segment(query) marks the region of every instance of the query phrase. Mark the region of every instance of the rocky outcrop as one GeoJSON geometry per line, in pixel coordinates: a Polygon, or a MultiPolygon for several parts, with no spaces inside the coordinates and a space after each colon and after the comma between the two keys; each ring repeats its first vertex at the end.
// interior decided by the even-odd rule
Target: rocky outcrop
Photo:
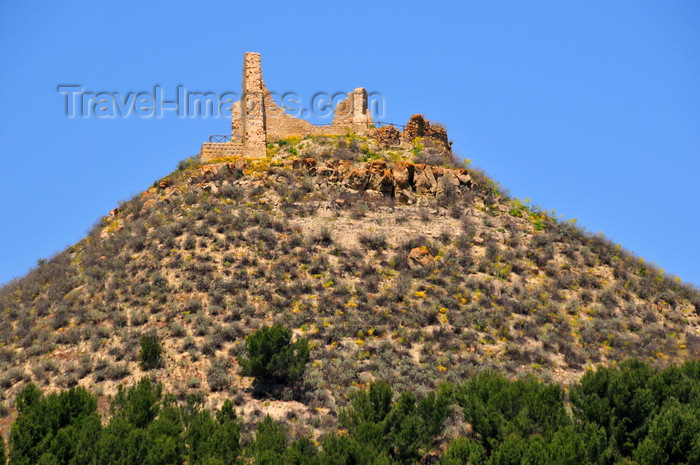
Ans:
{"type": "Polygon", "coordinates": [[[415,191],[419,194],[435,194],[437,191],[437,179],[435,175],[436,173],[440,172],[439,167],[434,167],[422,164],[417,164],[413,166],[415,170],[414,181],[414,185],[415,191]]]}
{"type": "MultiPolygon", "coordinates": [[[[400,161],[391,165],[383,160],[376,160],[364,163],[353,163],[347,160],[333,160],[322,161],[312,158],[295,158],[285,160],[284,165],[291,169],[305,172],[309,175],[318,178],[318,183],[336,184],[369,199],[393,198],[399,203],[413,203],[418,196],[439,196],[451,189],[471,189],[474,185],[467,169],[454,169],[437,166],[400,161]]],[[[201,186],[213,180],[232,177],[238,178],[246,175],[250,168],[245,159],[239,159],[233,162],[203,165],[197,173],[191,177],[191,182],[201,186]]]]}
{"type": "Polygon", "coordinates": [[[368,185],[368,189],[378,192],[385,196],[394,196],[395,180],[392,170],[389,169],[385,161],[374,161],[369,163],[368,169],[370,173],[370,177],[368,185]]]}
{"type": "MultiPolygon", "coordinates": [[[[347,160],[330,160],[316,168],[316,174],[328,178],[329,182],[340,181],[346,178],[352,170],[352,163],[347,160]]],[[[314,159],[306,159],[310,160],[314,159]]]]}
{"type": "Polygon", "coordinates": [[[322,163],[312,158],[287,160],[286,164],[295,169],[307,170],[310,175],[323,176],[327,182],[335,182],[344,187],[362,194],[369,198],[394,198],[400,203],[411,203],[415,201],[416,195],[441,195],[449,188],[472,188],[472,179],[466,169],[453,169],[423,164],[416,164],[405,161],[398,161],[392,167],[385,160],[377,160],[361,164],[353,164],[346,160],[330,160],[322,163]]]}
{"type": "Polygon", "coordinates": [[[311,175],[316,173],[317,160],[313,158],[305,158],[303,159],[292,159],[288,164],[294,169],[303,169],[307,170],[311,175]]]}
{"type": "Polygon", "coordinates": [[[230,176],[236,178],[242,176],[244,171],[248,169],[248,165],[245,159],[240,158],[234,161],[236,162],[219,164],[203,165],[201,168],[201,172],[198,178],[201,181],[211,181],[222,176],[226,177],[230,176]]]}

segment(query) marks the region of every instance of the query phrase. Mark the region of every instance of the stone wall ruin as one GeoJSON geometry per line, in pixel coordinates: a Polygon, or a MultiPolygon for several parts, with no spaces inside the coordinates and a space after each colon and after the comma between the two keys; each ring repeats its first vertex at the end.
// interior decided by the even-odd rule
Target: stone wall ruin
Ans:
{"type": "Polygon", "coordinates": [[[233,103],[232,114],[232,131],[230,141],[204,143],[200,150],[200,159],[205,162],[220,158],[243,156],[250,158],[261,158],[266,156],[266,147],[268,142],[292,136],[321,135],[332,136],[345,134],[350,132],[375,138],[388,147],[410,142],[416,137],[430,137],[441,143],[449,151],[446,131],[438,126],[432,125],[420,115],[413,115],[402,134],[392,126],[375,129],[368,105],[367,91],[363,88],[357,88],[348,94],[346,99],[336,105],[332,124],[323,126],[312,125],[309,121],[291,116],[275,103],[263,80],[260,53],[246,52],[244,57],[241,101],[233,103]]]}

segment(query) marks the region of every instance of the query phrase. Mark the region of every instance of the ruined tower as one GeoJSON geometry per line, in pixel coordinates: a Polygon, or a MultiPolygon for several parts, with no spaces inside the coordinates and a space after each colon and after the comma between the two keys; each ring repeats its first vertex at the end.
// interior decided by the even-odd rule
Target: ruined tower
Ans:
{"type": "Polygon", "coordinates": [[[337,105],[334,112],[333,125],[344,126],[350,127],[354,130],[360,130],[365,129],[373,122],[369,112],[367,102],[368,98],[365,88],[356,88],[352,93],[348,94],[348,97],[337,105]]]}
{"type": "Polygon", "coordinates": [[[232,114],[233,118],[240,117],[240,122],[242,143],[247,156],[254,157],[264,157],[265,153],[267,133],[265,101],[268,93],[262,78],[260,53],[248,52],[244,54],[244,61],[242,83],[242,94],[240,104],[240,115],[232,114]]]}

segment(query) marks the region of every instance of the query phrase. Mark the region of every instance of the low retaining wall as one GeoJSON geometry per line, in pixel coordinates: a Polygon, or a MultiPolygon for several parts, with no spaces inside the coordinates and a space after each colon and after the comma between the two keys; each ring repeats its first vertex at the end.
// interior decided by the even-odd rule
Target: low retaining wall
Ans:
{"type": "Polygon", "coordinates": [[[233,157],[239,157],[243,155],[243,145],[238,141],[229,141],[231,142],[219,143],[211,143],[211,142],[202,144],[200,151],[200,159],[205,162],[218,158],[233,157]]]}

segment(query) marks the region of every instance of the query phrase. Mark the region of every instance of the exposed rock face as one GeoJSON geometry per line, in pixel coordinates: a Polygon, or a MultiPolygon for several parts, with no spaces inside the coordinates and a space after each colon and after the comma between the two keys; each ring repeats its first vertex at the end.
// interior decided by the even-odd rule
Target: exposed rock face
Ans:
{"type": "Polygon", "coordinates": [[[236,178],[242,176],[244,170],[249,169],[245,159],[241,158],[231,163],[226,163],[205,165],[201,167],[201,178],[203,182],[210,181],[221,175],[227,176],[231,176],[236,178]]]}
{"type": "Polygon", "coordinates": [[[413,203],[417,195],[441,195],[448,189],[472,188],[472,179],[466,169],[453,169],[422,164],[416,164],[405,161],[398,161],[391,167],[385,160],[377,160],[361,164],[353,164],[346,160],[331,160],[320,162],[312,158],[286,160],[285,164],[293,168],[306,170],[311,175],[322,176],[326,182],[333,182],[352,190],[362,193],[368,190],[367,197],[376,197],[393,198],[400,203],[413,203]]]}
{"type": "Polygon", "coordinates": [[[388,169],[387,165],[385,161],[377,160],[379,161],[373,161],[368,164],[368,169],[370,173],[370,178],[368,188],[369,189],[379,192],[385,195],[393,196],[395,180],[392,170],[388,169]]]}
{"type": "MultiPolygon", "coordinates": [[[[454,169],[415,163],[401,160],[390,166],[385,160],[376,160],[364,163],[353,163],[347,160],[334,159],[322,161],[312,158],[293,158],[284,161],[284,165],[292,169],[306,171],[309,175],[317,177],[317,183],[333,183],[371,199],[391,198],[400,203],[414,203],[416,196],[440,196],[448,190],[472,189],[473,182],[467,169],[454,169]]],[[[194,178],[202,185],[220,176],[238,178],[245,175],[250,168],[246,159],[241,158],[232,162],[203,165],[200,169],[200,174],[194,178]]]]}
{"type": "Polygon", "coordinates": [[[404,189],[409,188],[413,185],[414,181],[415,166],[411,163],[403,161],[397,162],[392,170],[396,186],[399,189],[404,189]]]}
{"type": "Polygon", "coordinates": [[[434,167],[422,164],[417,164],[413,166],[415,171],[414,180],[414,185],[415,191],[419,194],[435,194],[437,191],[437,181],[435,173],[441,171],[440,167],[434,167]]]}

